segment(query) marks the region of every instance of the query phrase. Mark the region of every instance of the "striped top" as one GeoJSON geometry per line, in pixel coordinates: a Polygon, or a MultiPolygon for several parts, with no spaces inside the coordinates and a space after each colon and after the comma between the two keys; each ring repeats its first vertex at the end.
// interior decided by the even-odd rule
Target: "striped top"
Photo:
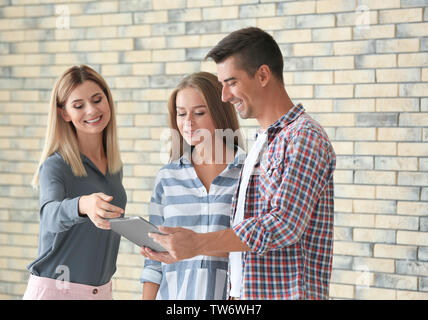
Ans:
{"type": "MultiPolygon", "coordinates": [[[[213,180],[208,193],[196,173],[194,167],[186,155],[162,167],[157,176],[150,206],[150,222],[156,225],[162,225],[172,227],[183,227],[198,232],[203,233],[223,230],[230,227],[230,213],[232,198],[236,188],[240,171],[246,155],[243,150],[238,148],[233,162],[229,163],[225,169],[213,180]]],[[[228,257],[197,256],[192,258],[177,262],[169,265],[148,259],[145,260],[145,264],[140,278],[140,282],[151,282],[160,284],[159,290],[156,299],[169,300],[185,300],[225,299],[227,292],[227,281],[228,257]]]]}

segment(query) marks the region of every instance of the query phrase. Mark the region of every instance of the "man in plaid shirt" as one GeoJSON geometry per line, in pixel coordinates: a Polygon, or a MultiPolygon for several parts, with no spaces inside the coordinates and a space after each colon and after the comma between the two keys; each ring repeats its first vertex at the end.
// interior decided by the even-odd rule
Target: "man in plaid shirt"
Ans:
{"type": "Polygon", "coordinates": [[[198,233],[182,228],[159,227],[161,231],[169,235],[150,235],[169,251],[159,254],[143,247],[141,253],[151,259],[169,263],[199,255],[218,255],[224,252],[230,252],[230,298],[251,299],[327,299],[331,272],[333,248],[333,216],[334,212],[333,175],[335,164],[335,153],[326,133],[320,125],[306,113],[301,105],[294,105],[288,96],[283,84],[283,57],[277,44],[269,34],[257,28],[247,28],[232,32],[206,55],[216,61],[219,81],[223,84],[222,100],[232,102],[242,118],[256,118],[261,127],[256,144],[250,152],[242,170],[240,183],[232,202],[232,228],[222,231],[206,233],[198,233]]]}

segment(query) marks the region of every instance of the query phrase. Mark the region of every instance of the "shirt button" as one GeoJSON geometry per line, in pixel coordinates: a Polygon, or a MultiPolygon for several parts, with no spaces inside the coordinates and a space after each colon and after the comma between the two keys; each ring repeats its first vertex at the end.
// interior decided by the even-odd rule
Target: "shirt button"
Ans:
{"type": "Polygon", "coordinates": [[[94,288],[96,289],[93,289],[92,293],[94,294],[94,295],[98,293],[98,289],[94,288]]]}

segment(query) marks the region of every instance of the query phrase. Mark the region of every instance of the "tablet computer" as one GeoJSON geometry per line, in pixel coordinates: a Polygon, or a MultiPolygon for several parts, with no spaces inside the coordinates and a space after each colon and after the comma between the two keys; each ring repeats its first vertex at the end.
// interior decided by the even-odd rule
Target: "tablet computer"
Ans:
{"type": "Polygon", "coordinates": [[[137,216],[135,217],[124,217],[120,218],[108,219],[112,230],[121,235],[132,242],[140,247],[144,246],[158,252],[168,251],[148,236],[148,233],[157,233],[162,234],[156,226],[152,224],[148,221],[141,217],[137,216]]]}

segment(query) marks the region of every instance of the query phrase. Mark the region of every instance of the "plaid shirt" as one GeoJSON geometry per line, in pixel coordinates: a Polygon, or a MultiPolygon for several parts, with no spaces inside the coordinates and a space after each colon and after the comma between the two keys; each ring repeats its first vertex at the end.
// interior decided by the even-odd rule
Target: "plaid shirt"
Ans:
{"type": "MultiPolygon", "coordinates": [[[[317,122],[304,112],[302,105],[297,105],[267,129],[267,147],[262,151],[248,185],[244,213],[244,220],[232,229],[251,250],[243,253],[242,265],[243,269],[241,292],[241,299],[328,299],[328,291],[331,272],[333,248],[333,219],[334,210],[333,173],[335,166],[335,153],[326,133],[317,122]]],[[[235,214],[239,191],[239,186],[232,201],[232,222],[235,214]]]]}

